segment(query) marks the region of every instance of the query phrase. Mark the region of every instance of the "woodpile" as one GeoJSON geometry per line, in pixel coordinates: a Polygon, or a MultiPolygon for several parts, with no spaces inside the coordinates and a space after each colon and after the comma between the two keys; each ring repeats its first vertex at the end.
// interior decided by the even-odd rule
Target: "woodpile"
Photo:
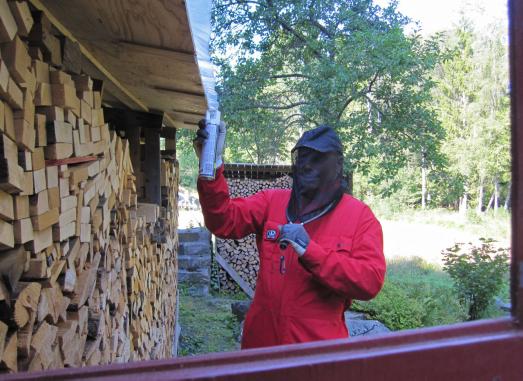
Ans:
{"type": "Polygon", "coordinates": [[[61,70],[62,56],[60,40],[54,33],[51,23],[41,14],[32,15],[26,2],[0,0],[0,331],[0,370],[9,372],[125,362],[130,360],[170,357],[175,325],[177,235],[176,195],[178,180],[176,167],[172,162],[164,164],[166,193],[166,208],[137,203],[136,182],[129,154],[129,143],[114,133],[104,121],[101,84],[84,75],[72,75],[61,70]]]}
{"type": "MultiPolygon", "coordinates": [[[[136,249],[130,259],[133,266],[131,271],[129,301],[131,320],[132,351],[131,360],[158,359],[170,357],[175,333],[175,316],[177,296],[177,215],[176,211],[178,182],[178,168],[175,162],[167,160],[162,160],[161,174],[162,200],[163,207],[153,204],[139,203],[136,213],[136,249]]],[[[135,217],[130,217],[133,222],[135,217]]]]}
{"type": "MultiPolygon", "coordinates": [[[[259,259],[255,235],[252,234],[242,239],[228,240],[216,239],[216,247],[217,251],[248,284],[254,289],[256,282],[259,266],[259,259]]],[[[272,180],[232,179],[227,180],[231,197],[246,197],[254,194],[264,189],[278,188],[281,189],[290,189],[292,186],[292,179],[288,176],[285,176],[272,180]]],[[[236,293],[242,291],[234,280],[217,264],[213,263],[213,282],[223,291],[236,293]]]]}

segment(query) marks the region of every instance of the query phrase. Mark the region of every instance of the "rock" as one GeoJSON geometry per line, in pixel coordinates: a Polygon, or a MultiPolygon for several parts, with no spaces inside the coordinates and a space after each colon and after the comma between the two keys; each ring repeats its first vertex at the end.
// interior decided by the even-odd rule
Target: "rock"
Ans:
{"type": "Polygon", "coordinates": [[[366,314],[349,311],[345,313],[345,321],[350,333],[350,337],[367,336],[386,333],[390,332],[390,329],[380,322],[376,320],[366,320],[365,315],[366,314]]]}
{"type": "Polygon", "coordinates": [[[211,242],[211,235],[209,231],[205,228],[190,228],[188,229],[178,229],[179,239],[180,242],[194,242],[198,241],[205,242],[211,242]]]}
{"type": "Polygon", "coordinates": [[[180,270],[193,271],[197,271],[201,269],[209,269],[210,267],[211,260],[210,256],[201,256],[179,255],[178,258],[178,266],[180,270]]]}
{"type": "Polygon", "coordinates": [[[367,336],[379,334],[391,332],[388,328],[380,322],[376,320],[350,320],[346,322],[350,333],[350,337],[367,336]]]}
{"type": "Polygon", "coordinates": [[[179,255],[198,256],[205,256],[210,258],[211,252],[211,248],[210,241],[205,241],[201,241],[189,242],[180,242],[179,249],[179,255]]]}
{"type": "Polygon", "coordinates": [[[178,280],[180,284],[184,284],[189,295],[196,296],[207,296],[209,293],[209,286],[210,280],[209,271],[206,269],[202,269],[198,271],[187,271],[178,269],[178,280]]]}
{"type": "Polygon", "coordinates": [[[350,310],[345,312],[345,320],[349,319],[354,320],[354,319],[361,320],[367,320],[365,313],[352,311],[351,312],[350,310]]]}
{"type": "Polygon", "coordinates": [[[239,322],[243,322],[252,302],[250,301],[239,301],[231,304],[231,310],[239,322]]]}
{"type": "Polygon", "coordinates": [[[497,308],[504,312],[511,312],[511,303],[507,303],[503,302],[500,298],[496,298],[495,300],[495,304],[497,308]]]}

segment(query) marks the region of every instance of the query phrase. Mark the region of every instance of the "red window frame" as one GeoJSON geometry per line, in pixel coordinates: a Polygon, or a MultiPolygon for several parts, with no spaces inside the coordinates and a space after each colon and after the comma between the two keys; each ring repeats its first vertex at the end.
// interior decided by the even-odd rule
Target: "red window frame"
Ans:
{"type": "Polygon", "coordinates": [[[207,355],[190,358],[183,358],[74,369],[65,369],[42,372],[10,375],[5,380],[84,380],[88,379],[145,380],[209,379],[218,380],[320,380],[324,381],[353,380],[523,380],[523,331],[520,323],[523,317],[523,237],[519,236],[523,222],[523,207],[521,194],[523,189],[523,0],[509,0],[509,23],[512,117],[512,248],[511,279],[512,317],[437,327],[398,332],[378,337],[312,343],[207,355]]]}

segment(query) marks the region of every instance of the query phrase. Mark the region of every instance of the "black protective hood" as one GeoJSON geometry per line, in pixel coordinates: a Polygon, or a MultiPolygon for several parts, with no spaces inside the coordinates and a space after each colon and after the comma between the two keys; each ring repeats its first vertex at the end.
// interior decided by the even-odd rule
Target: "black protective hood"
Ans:
{"type": "Polygon", "coordinates": [[[343,173],[343,147],[337,134],[331,127],[324,125],[305,132],[292,150],[293,180],[293,186],[291,196],[287,210],[287,215],[290,222],[303,222],[326,212],[326,209],[333,208],[341,199],[345,185],[342,177],[343,173]]]}

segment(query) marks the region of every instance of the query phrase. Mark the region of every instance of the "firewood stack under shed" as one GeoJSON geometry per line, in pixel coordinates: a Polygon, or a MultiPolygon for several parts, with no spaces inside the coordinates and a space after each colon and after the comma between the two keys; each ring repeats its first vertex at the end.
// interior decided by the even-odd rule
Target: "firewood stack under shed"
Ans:
{"type": "Polygon", "coordinates": [[[86,75],[70,74],[61,70],[63,53],[58,33],[41,13],[32,13],[26,2],[0,0],[0,312],[0,372],[10,372],[91,365],[170,357],[175,326],[177,233],[176,197],[178,183],[177,166],[171,161],[164,161],[162,169],[165,206],[138,203],[135,178],[129,154],[129,144],[108,128],[102,108],[102,84],[86,75]]]}

